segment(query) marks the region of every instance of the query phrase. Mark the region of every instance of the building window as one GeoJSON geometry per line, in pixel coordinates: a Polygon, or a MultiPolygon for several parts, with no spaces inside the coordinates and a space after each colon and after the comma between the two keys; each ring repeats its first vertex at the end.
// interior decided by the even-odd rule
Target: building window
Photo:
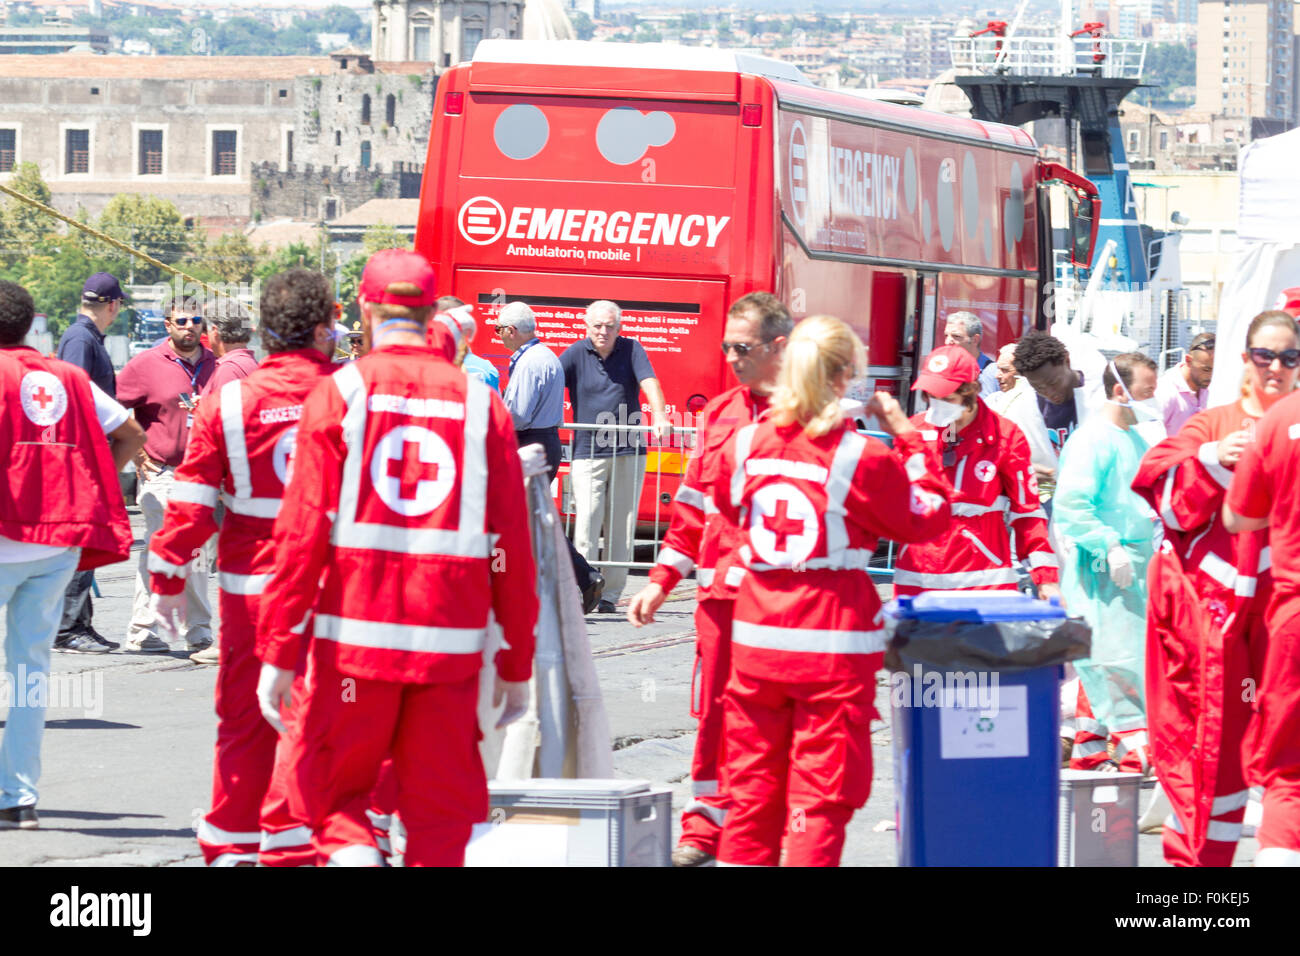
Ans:
{"type": "Polygon", "coordinates": [[[1139,131],[1129,131],[1128,138],[1128,152],[1135,154],[1139,151],[1139,131]]]}
{"type": "Polygon", "coordinates": [[[431,29],[427,26],[415,26],[413,30],[412,60],[419,61],[426,61],[432,58],[431,42],[431,29]]]}
{"type": "Polygon", "coordinates": [[[17,131],[12,128],[0,129],[0,173],[11,173],[15,165],[16,159],[17,131]]]}
{"type": "Polygon", "coordinates": [[[369,170],[371,163],[371,145],[370,141],[362,141],[360,149],[360,165],[362,169],[369,170]]]}
{"type": "Polygon", "coordinates": [[[70,129],[65,131],[65,174],[84,174],[89,172],[89,153],[90,133],[89,129],[70,129]]]}
{"type": "Polygon", "coordinates": [[[334,138],[335,144],[336,146],[340,146],[342,137],[341,130],[336,130],[334,138]]]}
{"type": "Polygon", "coordinates": [[[1161,131],[1159,139],[1160,150],[1164,151],[1168,149],[1168,131],[1161,131]]]}
{"type": "Polygon", "coordinates": [[[233,130],[213,130],[212,135],[212,175],[237,175],[237,132],[233,130]]]}
{"type": "Polygon", "coordinates": [[[325,203],[325,213],[323,219],[331,220],[337,217],[337,205],[336,200],[328,199],[325,203]]]}
{"type": "Polygon", "coordinates": [[[360,122],[362,126],[367,126],[371,125],[371,98],[369,94],[364,94],[362,98],[361,113],[361,117],[360,122]]]}
{"type": "Polygon", "coordinates": [[[140,130],[139,135],[138,153],[139,157],[138,174],[143,175],[161,175],[163,171],[163,132],[159,130],[140,130]]]}
{"type": "Polygon", "coordinates": [[[472,59],[474,51],[484,35],[482,28],[465,28],[463,34],[463,41],[461,61],[466,62],[472,59]]]}
{"type": "Polygon", "coordinates": [[[385,103],[385,123],[390,127],[396,127],[396,97],[392,94],[388,94],[385,103]]]}
{"type": "Polygon", "coordinates": [[[286,164],[293,164],[293,129],[286,130],[285,147],[285,160],[286,164]]]}

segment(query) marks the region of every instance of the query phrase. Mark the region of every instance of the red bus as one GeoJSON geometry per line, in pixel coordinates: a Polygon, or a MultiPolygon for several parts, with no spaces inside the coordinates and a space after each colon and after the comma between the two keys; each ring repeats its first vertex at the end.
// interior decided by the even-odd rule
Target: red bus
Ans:
{"type": "MultiPolygon", "coordinates": [[[[439,79],[415,244],[439,269],[443,286],[490,317],[509,301],[524,300],[536,311],[541,338],[557,352],[585,335],[582,310],[595,299],[612,299],[624,309],[622,334],[638,339],[650,355],[671,412],[681,424],[731,382],[718,347],[728,304],[752,290],[774,291],[797,317],[828,312],[854,324],[869,349],[871,387],[903,392],[952,311],[968,310],[983,318],[987,354],[1045,320],[1052,259],[1044,180],[1066,179],[1079,199],[1096,198],[1088,181],[1039,161],[1034,142],[1025,131],[818,88],[789,64],[724,50],[641,44],[489,40],[479,43],[472,61],[451,69],[439,79]]],[[[473,347],[504,371],[509,357],[485,326],[473,347]]],[[[646,477],[680,472],[680,454],[651,452],[646,477]]],[[[1077,259],[1091,246],[1087,202],[1071,228],[1084,230],[1077,259]]]]}

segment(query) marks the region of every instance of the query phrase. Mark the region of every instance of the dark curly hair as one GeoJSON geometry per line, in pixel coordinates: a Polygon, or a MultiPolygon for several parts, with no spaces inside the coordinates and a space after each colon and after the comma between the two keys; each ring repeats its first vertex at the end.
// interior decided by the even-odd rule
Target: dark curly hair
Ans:
{"type": "Polygon", "coordinates": [[[25,288],[11,281],[0,281],[0,345],[8,346],[21,344],[30,330],[34,318],[35,310],[32,297],[25,288]]]}
{"type": "Polygon", "coordinates": [[[1037,331],[1030,331],[1023,336],[1017,344],[1012,362],[1021,376],[1034,371],[1045,365],[1067,363],[1069,358],[1067,349],[1061,341],[1048,333],[1037,331]]]}
{"type": "Polygon", "coordinates": [[[313,330],[317,324],[331,322],[334,316],[334,299],[329,282],[321,273],[303,268],[295,268],[271,277],[267,282],[261,297],[260,328],[264,347],[271,353],[307,348],[311,343],[313,330]]]}

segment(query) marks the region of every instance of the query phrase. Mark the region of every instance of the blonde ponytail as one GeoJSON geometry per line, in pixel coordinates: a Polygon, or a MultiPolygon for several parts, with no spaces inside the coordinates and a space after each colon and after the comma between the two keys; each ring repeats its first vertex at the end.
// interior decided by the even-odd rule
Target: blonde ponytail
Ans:
{"type": "Polygon", "coordinates": [[[836,381],[847,371],[850,378],[866,369],[865,347],[847,324],[835,317],[817,314],[796,324],[785,348],[783,362],[770,404],[772,420],[781,427],[798,422],[809,437],[818,437],[829,432],[841,423],[843,417],[834,387],[836,381]]]}

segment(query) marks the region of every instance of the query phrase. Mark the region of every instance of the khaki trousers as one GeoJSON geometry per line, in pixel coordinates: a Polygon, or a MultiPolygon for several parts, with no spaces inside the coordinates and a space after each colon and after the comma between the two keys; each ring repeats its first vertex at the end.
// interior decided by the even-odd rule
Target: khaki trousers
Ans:
{"type": "MultiPolygon", "coordinates": [[[[645,456],[631,454],[574,460],[571,464],[571,478],[575,503],[574,546],[589,561],[630,561],[640,498],[645,474],[645,456]],[[603,532],[604,549],[597,549],[603,532]]],[[[601,600],[617,603],[626,584],[627,568],[604,566],[601,570],[606,582],[601,600]]]]}

